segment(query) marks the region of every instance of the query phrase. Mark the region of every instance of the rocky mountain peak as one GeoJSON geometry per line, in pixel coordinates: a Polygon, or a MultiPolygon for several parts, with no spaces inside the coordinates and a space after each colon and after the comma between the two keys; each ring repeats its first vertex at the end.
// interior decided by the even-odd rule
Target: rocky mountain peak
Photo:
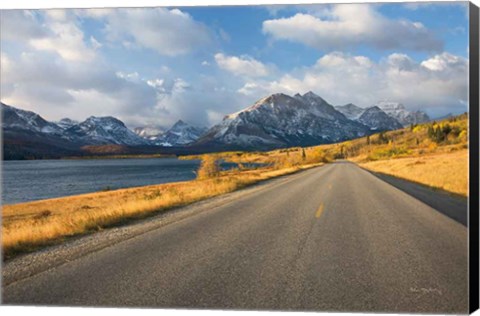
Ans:
{"type": "Polygon", "coordinates": [[[183,146],[191,143],[197,140],[206,130],[206,128],[199,127],[193,126],[179,119],[173,126],[164,133],[152,139],[155,145],[166,146],[183,146]]]}
{"type": "Polygon", "coordinates": [[[403,127],[395,118],[391,117],[381,109],[377,106],[373,106],[368,108],[362,113],[358,119],[359,122],[367,126],[372,130],[390,130],[399,129],[403,127]]]}
{"type": "Polygon", "coordinates": [[[291,96],[281,93],[273,94],[257,101],[253,105],[233,114],[227,115],[223,122],[213,127],[194,144],[198,145],[219,144],[250,148],[268,148],[329,143],[357,137],[364,135],[369,131],[368,127],[348,119],[322,98],[312,92],[308,92],[302,96],[298,94],[291,96]]]}
{"type": "Polygon", "coordinates": [[[69,118],[62,118],[60,121],[56,122],[55,123],[60,127],[63,129],[66,129],[71,127],[79,123],[78,121],[73,120],[69,118]]]}
{"type": "Polygon", "coordinates": [[[382,100],[378,102],[375,105],[384,110],[405,110],[405,106],[401,103],[387,100],[382,100]]]}
{"type": "Polygon", "coordinates": [[[190,125],[186,123],[181,119],[177,121],[171,128],[172,129],[180,128],[184,128],[189,126],[190,125]]]}
{"type": "Polygon", "coordinates": [[[425,122],[431,120],[426,113],[421,111],[410,111],[406,109],[404,105],[398,102],[388,101],[378,101],[375,105],[382,109],[388,115],[394,118],[404,126],[412,124],[416,124],[425,122]]]}
{"type": "Polygon", "coordinates": [[[42,117],[36,113],[31,111],[23,110],[1,103],[2,111],[2,128],[13,128],[23,130],[27,130],[35,132],[39,132],[49,134],[61,134],[62,130],[60,127],[53,123],[49,122],[42,117]]]}

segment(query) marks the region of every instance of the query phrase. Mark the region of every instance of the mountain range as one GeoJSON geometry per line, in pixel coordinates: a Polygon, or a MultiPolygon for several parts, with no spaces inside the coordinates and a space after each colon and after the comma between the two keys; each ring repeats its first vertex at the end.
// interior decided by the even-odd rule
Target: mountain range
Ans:
{"type": "Polygon", "coordinates": [[[23,110],[1,103],[3,115],[2,126],[4,141],[4,159],[51,158],[84,154],[83,147],[114,145],[129,148],[128,152],[132,152],[131,147],[137,152],[166,151],[170,153],[181,152],[201,152],[236,149],[251,150],[261,150],[293,146],[307,146],[325,143],[332,143],[360,137],[380,131],[398,129],[408,124],[424,122],[429,120],[427,115],[422,111],[410,112],[400,103],[382,101],[371,107],[365,109],[352,104],[333,106],[312,91],[302,95],[298,94],[291,96],[281,93],[273,94],[259,100],[252,105],[238,112],[226,115],[220,123],[210,128],[192,126],[180,120],[167,130],[152,126],[139,127],[131,130],[121,121],[111,116],[103,117],[92,116],[81,122],[65,118],[57,122],[49,122],[36,113],[23,110]]]}
{"type": "Polygon", "coordinates": [[[412,124],[416,124],[425,122],[430,120],[429,116],[425,113],[421,111],[413,111],[413,112],[406,110],[405,106],[401,103],[388,101],[380,101],[374,105],[382,109],[386,114],[394,118],[400,122],[404,126],[412,124]]]}
{"type": "Polygon", "coordinates": [[[195,142],[195,145],[218,147],[228,146],[251,149],[266,149],[291,146],[305,146],[324,143],[331,143],[364,136],[370,132],[370,128],[356,121],[350,120],[320,97],[311,92],[302,95],[298,94],[292,97],[281,93],[271,95],[258,101],[251,106],[239,112],[227,115],[220,124],[213,127],[195,142]]]}
{"type": "Polygon", "coordinates": [[[138,135],[149,140],[152,145],[168,147],[175,146],[184,146],[192,143],[200,137],[207,129],[206,127],[199,127],[193,126],[179,119],[171,128],[164,130],[158,127],[151,126],[141,127],[134,128],[134,132],[138,135]]]}
{"type": "Polygon", "coordinates": [[[260,149],[267,149],[292,146],[307,146],[325,143],[332,143],[360,137],[380,131],[399,129],[411,123],[418,123],[430,120],[424,112],[409,112],[400,103],[383,103],[367,108],[362,108],[350,103],[346,105],[335,107],[311,91],[301,95],[296,93],[293,97],[282,93],[274,94],[260,100],[251,106],[238,112],[226,116],[221,123],[212,127],[192,145],[221,148],[260,149]],[[383,110],[384,105],[389,112],[383,110]]]}

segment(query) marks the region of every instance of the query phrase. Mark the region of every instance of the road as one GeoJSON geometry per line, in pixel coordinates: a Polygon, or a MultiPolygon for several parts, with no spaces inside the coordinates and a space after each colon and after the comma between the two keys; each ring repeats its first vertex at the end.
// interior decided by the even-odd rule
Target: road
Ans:
{"type": "Polygon", "coordinates": [[[153,307],[280,310],[466,313],[468,304],[467,271],[467,228],[420,201],[351,163],[339,162],[302,172],[235,200],[148,232],[35,275],[9,284],[3,290],[3,304],[11,304],[153,307]]]}

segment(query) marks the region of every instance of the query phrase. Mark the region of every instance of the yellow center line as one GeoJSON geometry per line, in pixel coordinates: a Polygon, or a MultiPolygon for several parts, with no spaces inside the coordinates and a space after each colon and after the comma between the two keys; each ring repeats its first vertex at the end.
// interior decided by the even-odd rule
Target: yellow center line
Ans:
{"type": "Polygon", "coordinates": [[[319,207],[316,212],[315,217],[318,218],[322,215],[324,208],[324,204],[322,203],[319,207]]]}

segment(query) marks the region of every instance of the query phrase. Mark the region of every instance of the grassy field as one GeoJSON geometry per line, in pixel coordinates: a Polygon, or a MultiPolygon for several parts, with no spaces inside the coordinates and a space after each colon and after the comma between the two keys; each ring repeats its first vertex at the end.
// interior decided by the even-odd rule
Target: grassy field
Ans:
{"type": "Polygon", "coordinates": [[[446,153],[434,154],[426,156],[383,160],[360,163],[362,167],[373,171],[391,175],[447,191],[465,196],[468,194],[468,150],[460,150],[452,153],[446,153]]]}
{"type": "Polygon", "coordinates": [[[226,171],[219,171],[218,164],[218,155],[207,155],[200,157],[204,160],[198,174],[197,180],[102,192],[3,206],[2,221],[2,242],[4,258],[8,258],[22,252],[31,251],[43,246],[60,242],[70,236],[91,233],[106,227],[126,223],[130,220],[153,215],[166,210],[230,192],[261,181],[279,176],[293,173],[297,171],[321,165],[322,161],[302,158],[302,151],[294,153],[280,153],[273,155],[274,159],[270,159],[266,165],[261,168],[249,169],[244,167],[226,171]]]}
{"type": "Polygon", "coordinates": [[[336,145],[337,154],[357,163],[366,169],[391,175],[464,196],[468,195],[468,160],[467,115],[462,115],[438,122],[426,123],[391,132],[382,133],[336,145]],[[337,152],[339,146],[341,153],[337,152]]]}

